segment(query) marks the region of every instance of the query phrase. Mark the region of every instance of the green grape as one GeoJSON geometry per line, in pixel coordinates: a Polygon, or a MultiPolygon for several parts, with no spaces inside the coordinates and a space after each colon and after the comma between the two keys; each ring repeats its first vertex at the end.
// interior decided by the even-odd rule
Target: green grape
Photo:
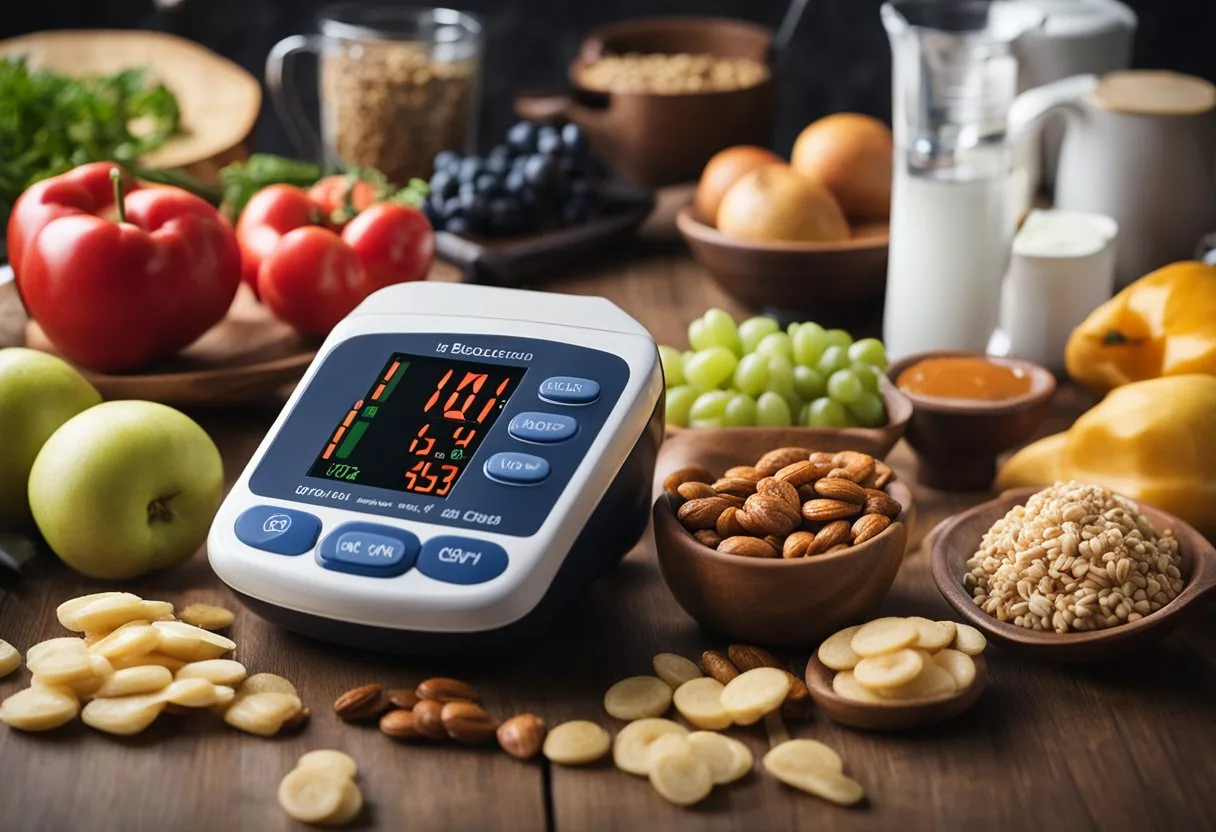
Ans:
{"type": "MultiPolygon", "coordinates": [[[[832,373],[846,368],[850,365],[846,348],[833,344],[825,349],[816,366],[818,370],[825,378],[830,377],[832,373]]],[[[685,374],[691,379],[686,365],[685,374]]]]}
{"type": "Polygon", "coordinates": [[[762,354],[749,354],[743,356],[739,361],[736,367],[733,378],[734,387],[742,392],[752,396],[757,396],[766,389],[769,376],[769,361],[770,357],[762,354]]]}
{"type": "Polygon", "coordinates": [[[765,316],[756,316],[746,320],[739,324],[738,331],[745,354],[754,352],[757,346],[765,336],[779,331],[779,325],[773,318],[765,316]]]}
{"type": "Polygon", "coordinates": [[[811,403],[807,402],[800,410],[797,424],[808,427],[810,426],[810,417],[811,403]]]}
{"type": "Polygon", "coordinates": [[[769,372],[767,384],[768,391],[777,393],[783,397],[788,396],[794,389],[794,368],[789,359],[780,354],[769,354],[768,359],[768,368],[769,372]]]}
{"type": "Polygon", "coordinates": [[[719,417],[717,418],[695,419],[690,422],[690,427],[696,429],[718,429],[725,426],[724,420],[719,417]]]}
{"type": "Polygon", "coordinates": [[[850,360],[854,363],[871,365],[881,370],[886,370],[887,362],[884,345],[881,341],[875,338],[864,338],[852,344],[848,349],[850,360]]]}
{"type": "Polygon", "coordinates": [[[855,402],[861,398],[864,393],[864,389],[860,380],[851,369],[843,369],[837,371],[830,376],[827,383],[828,394],[833,399],[845,405],[855,402]]]}
{"type": "Polygon", "coordinates": [[[711,308],[703,315],[702,319],[705,330],[710,339],[710,345],[723,346],[738,355],[743,354],[739,333],[735,322],[732,316],[723,310],[715,308],[711,308]]]}
{"type": "Polygon", "coordinates": [[[777,332],[766,336],[762,339],[755,349],[756,353],[771,355],[780,355],[787,359],[792,361],[793,353],[791,340],[788,334],[781,332],[777,332]]]}
{"type": "Polygon", "coordinates": [[[691,348],[695,351],[703,350],[715,345],[713,341],[711,333],[702,318],[697,318],[688,325],[688,340],[691,348]]]}
{"type": "Polygon", "coordinates": [[[794,419],[796,415],[800,413],[805,404],[803,399],[792,391],[783,397],[789,406],[791,417],[791,424],[795,424],[794,419]]]}
{"type": "Polygon", "coordinates": [[[702,390],[712,390],[719,387],[731,378],[735,370],[738,360],[733,352],[723,346],[716,346],[697,352],[684,366],[684,371],[687,381],[702,390]]]}
{"type": "Polygon", "coordinates": [[[822,396],[826,394],[826,383],[824,377],[814,368],[807,366],[795,366],[794,371],[794,391],[803,399],[809,401],[822,396]]]}
{"type": "Polygon", "coordinates": [[[797,331],[803,324],[799,322],[792,322],[786,326],[786,333],[793,339],[797,331]]]}
{"type": "Polygon", "coordinates": [[[733,395],[731,392],[720,390],[713,390],[700,393],[692,405],[689,411],[690,424],[695,421],[714,418],[721,418],[724,413],[726,405],[733,395]]]}
{"type": "Polygon", "coordinates": [[[826,334],[822,327],[814,323],[806,323],[801,325],[793,337],[793,357],[797,364],[812,367],[816,365],[827,345],[826,334]]]}
{"type": "Polygon", "coordinates": [[[757,399],[757,424],[761,426],[791,426],[791,413],[787,401],[781,396],[772,392],[765,392],[757,399]]]}
{"type": "Polygon", "coordinates": [[[843,405],[827,397],[823,397],[811,402],[809,412],[809,423],[811,427],[830,428],[845,427],[848,423],[848,415],[843,405]]]}
{"type": "Polygon", "coordinates": [[[683,355],[673,347],[661,344],[658,349],[666,385],[670,388],[682,385],[686,382],[683,370],[683,355]]]}
{"type": "Polygon", "coordinates": [[[864,427],[880,427],[886,423],[886,414],[882,400],[876,395],[872,393],[865,393],[856,401],[846,406],[847,410],[856,420],[858,424],[864,427]]]}
{"type": "Polygon", "coordinates": [[[839,346],[847,350],[853,344],[853,338],[848,332],[842,329],[830,329],[825,331],[826,344],[829,346],[839,346]]]}
{"type": "Polygon", "coordinates": [[[872,365],[854,363],[850,369],[857,375],[867,393],[877,393],[879,390],[880,379],[882,372],[872,365]]]}
{"type": "Polygon", "coordinates": [[[727,404],[724,412],[723,421],[726,426],[755,426],[757,418],[757,404],[755,399],[742,393],[738,393],[733,396],[727,404]]]}
{"type": "Polygon", "coordinates": [[[696,389],[688,385],[668,388],[666,395],[666,420],[668,424],[684,427],[688,426],[690,409],[700,394],[696,389]]]}

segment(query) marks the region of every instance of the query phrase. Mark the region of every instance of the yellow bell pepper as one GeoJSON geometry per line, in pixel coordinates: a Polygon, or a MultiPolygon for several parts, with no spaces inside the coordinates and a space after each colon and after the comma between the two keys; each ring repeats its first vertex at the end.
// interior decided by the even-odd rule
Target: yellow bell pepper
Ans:
{"type": "Polygon", "coordinates": [[[1184,261],[1165,266],[1132,283],[1113,298],[1100,306],[1071,334],[1065,350],[1065,361],[1068,372],[1078,382],[1101,393],[1124,384],[1157,377],[1190,373],[1216,374],[1216,268],[1196,261],[1184,261]]]}
{"type": "Polygon", "coordinates": [[[1068,431],[1034,442],[1010,458],[998,474],[997,487],[1001,490],[1030,486],[1045,486],[1061,479],[1102,485],[1126,496],[1179,516],[1208,537],[1216,536],[1216,376],[1191,373],[1122,385],[1081,416],[1068,431]]]}

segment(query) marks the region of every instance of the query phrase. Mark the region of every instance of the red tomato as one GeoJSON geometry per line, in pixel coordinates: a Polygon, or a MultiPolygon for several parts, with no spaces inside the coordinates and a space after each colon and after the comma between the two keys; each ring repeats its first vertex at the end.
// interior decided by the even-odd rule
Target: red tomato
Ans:
{"type": "Polygon", "coordinates": [[[287,232],[261,265],[258,282],[262,300],[278,318],[305,333],[320,336],[325,335],[369,293],[366,283],[366,272],[357,255],[334,231],[317,226],[306,226],[287,232]]]}
{"type": "Polygon", "coordinates": [[[236,237],[240,245],[241,257],[241,278],[256,294],[260,293],[258,274],[262,262],[275,250],[283,236],[296,228],[323,223],[323,213],[316,203],[300,188],[278,183],[262,189],[250,198],[236,225],[236,237]]]}
{"type": "Polygon", "coordinates": [[[363,211],[348,223],[342,231],[342,239],[355,251],[367,272],[369,292],[394,284],[424,279],[433,263],[435,251],[435,238],[432,227],[422,212],[413,207],[395,203],[378,203],[363,211]]]}

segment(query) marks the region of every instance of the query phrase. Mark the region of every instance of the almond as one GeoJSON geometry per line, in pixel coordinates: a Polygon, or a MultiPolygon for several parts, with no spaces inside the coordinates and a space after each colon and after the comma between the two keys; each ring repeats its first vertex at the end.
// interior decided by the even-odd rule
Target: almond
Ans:
{"type": "Polygon", "coordinates": [[[836,455],[835,452],[814,452],[808,455],[808,460],[813,463],[819,465],[827,465],[834,468],[836,465],[834,461],[836,455]]]}
{"type": "Polygon", "coordinates": [[[681,505],[677,512],[677,518],[681,524],[691,531],[713,528],[722,512],[733,504],[721,497],[716,496],[691,500],[681,505]]]}
{"type": "Polygon", "coordinates": [[[389,704],[380,685],[376,684],[366,684],[347,691],[336,699],[333,706],[335,714],[344,721],[353,722],[373,719],[378,717],[388,708],[389,704]]]}
{"type": "Polygon", "coordinates": [[[819,495],[814,489],[813,483],[807,483],[797,488],[798,493],[800,498],[800,502],[805,502],[813,499],[817,499],[819,495]]]}
{"type": "Polygon", "coordinates": [[[716,549],[724,538],[714,529],[700,529],[693,533],[694,538],[701,544],[710,548],[716,549]]]}
{"type": "Polygon", "coordinates": [[[389,689],[385,694],[389,702],[394,708],[410,710],[421,700],[415,691],[411,689],[389,689]]]}
{"type": "Polygon", "coordinates": [[[772,535],[767,535],[762,539],[767,543],[774,548],[775,551],[779,554],[783,551],[785,538],[772,535]]]}
{"type": "Polygon", "coordinates": [[[808,460],[810,450],[802,447],[785,447],[770,451],[762,456],[756,463],[754,467],[764,476],[771,476],[783,468],[795,462],[808,460]]]}
{"type": "Polygon", "coordinates": [[[411,712],[413,715],[415,728],[420,735],[427,739],[440,741],[448,739],[448,734],[442,723],[442,711],[445,704],[434,700],[425,700],[418,703],[411,712]]]}
{"type": "Polygon", "coordinates": [[[854,517],[861,513],[862,506],[840,500],[819,498],[804,503],[801,508],[801,518],[811,522],[822,522],[854,517]]]}
{"type": "Polygon", "coordinates": [[[716,549],[720,553],[759,558],[774,558],[778,556],[778,550],[762,539],[751,536],[733,536],[723,540],[716,549]]]}
{"type": "Polygon", "coordinates": [[[871,539],[889,526],[892,522],[890,518],[881,514],[868,514],[856,519],[851,528],[851,539],[854,544],[859,544],[871,539]]]}
{"type": "Polygon", "coordinates": [[[541,718],[533,714],[521,714],[507,720],[500,725],[496,733],[500,747],[509,755],[521,760],[531,760],[541,749],[546,733],[546,726],[541,718]]]}
{"type": "Polygon", "coordinates": [[[902,511],[901,505],[886,493],[876,489],[866,489],[865,514],[882,514],[894,520],[902,511]]]}
{"type": "Polygon", "coordinates": [[[799,558],[805,556],[815,536],[814,533],[807,531],[797,531],[787,537],[783,547],[782,554],[784,558],[799,558]]]}
{"type": "Polygon", "coordinates": [[[380,719],[379,724],[380,731],[391,738],[408,742],[426,739],[417,729],[414,714],[411,710],[397,709],[388,712],[380,719]]]}
{"type": "Polygon", "coordinates": [[[776,472],[773,477],[779,480],[784,481],[797,488],[810,482],[815,479],[816,466],[808,461],[802,460],[784,467],[776,472]]]}
{"type": "Polygon", "coordinates": [[[742,508],[746,498],[737,495],[724,493],[717,493],[717,499],[724,500],[728,504],[737,508],[742,508]]]}
{"type": "Polygon", "coordinates": [[[841,451],[834,456],[833,462],[841,473],[831,472],[828,476],[840,476],[857,483],[864,481],[872,474],[876,467],[874,458],[870,455],[855,451],[841,451]]]}
{"type": "Polygon", "coordinates": [[[736,466],[725,470],[723,478],[734,478],[745,479],[753,481],[758,481],[764,476],[759,470],[751,466],[736,466]]]}
{"type": "MultiPolygon", "coordinates": [[[[796,511],[800,509],[801,503],[797,488],[786,481],[777,479],[773,477],[763,479],[756,483],[756,493],[771,494],[789,503],[796,511]]],[[[864,501],[864,492],[861,497],[864,501]]]]}
{"type": "Polygon", "coordinates": [[[723,539],[734,536],[747,534],[747,531],[737,519],[738,508],[731,506],[724,509],[718,518],[715,524],[715,530],[719,536],[723,539]]]}
{"type": "Polygon", "coordinates": [[[850,532],[850,523],[844,520],[837,520],[827,524],[816,534],[815,538],[806,553],[808,557],[825,554],[835,546],[848,543],[850,532]]]}
{"type": "Polygon", "coordinates": [[[434,700],[443,703],[456,701],[479,702],[479,696],[474,688],[459,680],[443,677],[436,677],[424,681],[418,685],[415,691],[420,700],[434,700]]]}
{"type": "Polygon", "coordinates": [[[707,497],[713,497],[716,493],[712,486],[705,483],[697,482],[687,482],[679,485],[677,489],[678,495],[685,500],[689,500],[707,497]]]}
{"type": "Polygon", "coordinates": [[[444,704],[441,713],[441,722],[449,737],[459,743],[473,745],[486,743],[494,738],[498,727],[497,723],[482,706],[468,701],[454,701],[444,704]]]}
{"type": "Polygon", "coordinates": [[[895,477],[894,471],[885,463],[879,460],[875,460],[875,472],[872,481],[871,487],[877,489],[884,489],[895,477]]]}
{"type": "Polygon", "coordinates": [[[796,529],[801,520],[798,508],[785,500],[770,494],[756,493],[748,498],[744,506],[744,516],[738,517],[740,523],[751,532],[760,536],[773,535],[784,537],[796,529]]]}
{"type": "Polygon", "coordinates": [[[783,669],[782,664],[770,653],[762,648],[749,645],[734,644],[728,647],[727,654],[732,663],[742,672],[761,667],[769,667],[783,669]]]}
{"type": "Polygon", "coordinates": [[[821,497],[845,502],[863,506],[866,501],[866,492],[864,488],[848,479],[840,478],[823,478],[814,483],[814,490],[821,497]]]}
{"type": "Polygon", "coordinates": [[[702,466],[695,465],[681,468],[668,475],[664,482],[664,491],[674,496],[678,496],[678,486],[687,482],[700,482],[708,484],[713,482],[715,478],[709,470],[702,466]]]}
{"type": "Polygon", "coordinates": [[[701,666],[706,675],[725,685],[740,674],[739,670],[726,655],[718,651],[709,650],[703,653],[701,659],[701,666]]]}
{"type": "Polygon", "coordinates": [[[723,478],[714,482],[712,486],[714,493],[721,494],[729,494],[745,498],[756,492],[757,486],[757,481],[738,478],[723,478]]]}

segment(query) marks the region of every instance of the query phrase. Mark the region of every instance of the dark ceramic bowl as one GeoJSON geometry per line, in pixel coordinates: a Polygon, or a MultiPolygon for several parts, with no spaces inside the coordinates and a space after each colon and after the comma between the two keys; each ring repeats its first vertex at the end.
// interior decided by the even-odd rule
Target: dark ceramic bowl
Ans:
{"type": "Polygon", "coordinates": [[[919,483],[933,488],[955,491],[983,491],[989,488],[995,476],[997,455],[1029,440],[1047,415],[1057,383],[1049,370],[1033,362],[960,351],[936,351],[909,356],[888,367],[887,376],[893,385],[903,370],[925,359],[944,357],[976,357],[1004,366],[1023,368],[1031,379],[1031,391],[1015,399],[993,402],[989,401],[933,398],[902,391],[913,403],[913,412],[904,436],[917,455],[919,483]]]}

